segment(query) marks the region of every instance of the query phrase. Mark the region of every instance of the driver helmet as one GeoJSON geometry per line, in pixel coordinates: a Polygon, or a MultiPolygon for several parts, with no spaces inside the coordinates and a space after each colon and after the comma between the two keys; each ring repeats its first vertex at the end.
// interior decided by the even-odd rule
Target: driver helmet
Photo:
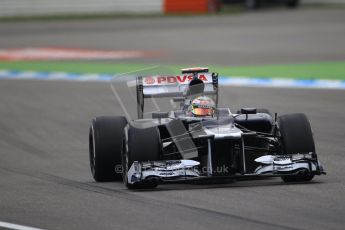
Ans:
{"type": "Polygon", "coordinates": [[[199,96],[192,101],[191,106],[191,113],[195,116],[201,117],[206,116],[213,116],[215,109],[215,105],[214,101],[210,98],[205,96],[199,96]]]}

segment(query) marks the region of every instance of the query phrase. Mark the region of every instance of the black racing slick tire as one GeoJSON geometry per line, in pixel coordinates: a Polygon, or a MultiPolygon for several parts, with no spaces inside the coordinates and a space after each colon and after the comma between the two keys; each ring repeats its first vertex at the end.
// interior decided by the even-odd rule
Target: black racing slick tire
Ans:
{"type": "Polygon", "coordinates": [[[92,174],[95,181],[98,182],[117,181],[122,179],[122,162],[121,158],[122,146],[122,141],[124,130],[125,125],[126,127],[127,122],[126,118],[121,116],[105,116],[101,117],[97,117],[93,119],[90,129],[89,138],[89,143],[90,165],[92,174]]]}
{"type": "Polygon", "coordinates": [[[278,118],[278,124],[282,142],[283,150],[283,154],[291,154],[304,153],[315,152],[315,146],[311,127],[308,119],[305,114],[297,113],[299,114],[291,114],[283,115],[278,118]]]}
{"type": "MultiPolygon", "coordinates": [[[[291,114],[283,115],[278,118],[278,122],[279,130],[281,138],[282,150],[283,154],[288,154],[288,155],[301,153],[302,154],[306,154],[311,152],[315,154],[315,146],[311,126],[305,114],[298,113],[296,114],[291,114]]],[[[296,182],[309,181],[313,179],[314,175],[307,170],[306,171],[300,172],[296,175],[286,176],[282,177],[284,182],[296,182]]]]}
{"type": "Polygon", "coordinates": [[[123,150],[123,156],[122,161],[124,170],[123,171],[123,180],[128,189],[148,189],[155,188],[158,184],[156,180],[151,180],[144,183],[134,184],[128,184],[128,170],[132,165],[134,161],[143,162],[152,161],[156,161],[160,159],[161,154],[162,150],[162,146],[159,131],[157,127],[143,128],[137,128],[133,126],[128,126],[127,136],[125,135],[124,139],[127,144],[123,150]]]}

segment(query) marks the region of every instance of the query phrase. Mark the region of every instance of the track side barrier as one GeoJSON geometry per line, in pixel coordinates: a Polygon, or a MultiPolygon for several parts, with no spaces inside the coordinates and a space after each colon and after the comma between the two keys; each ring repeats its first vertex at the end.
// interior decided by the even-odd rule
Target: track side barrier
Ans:
{"type": "Polygon", "coordinates": [[[204,14],[208,13],[217,12],[220,8],[220,1],[216,0],[164,0],[163,6],[165,10],[163,10],[165,14],[191,13],[204,14]]]}

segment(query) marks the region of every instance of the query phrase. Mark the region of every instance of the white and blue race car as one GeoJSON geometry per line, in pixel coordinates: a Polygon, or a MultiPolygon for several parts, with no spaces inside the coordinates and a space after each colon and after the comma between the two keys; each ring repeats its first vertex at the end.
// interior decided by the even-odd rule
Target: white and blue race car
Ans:
{"type": "MultiPolygon", "coordinates": [[[[301,113],[278,116],[272,115],[267,109],[243,108],[235,113],[228,108],[218,108],[218,73],[209,73],[208,68],[190,68],[182,70],[181,76],[144,76],[136,77],[135,83],[137,111],[138,119],[130,119],[125,116],[104,116],[93,118],[89,135],[89,144],[90,164],[93,177],[97,182],[122,180],[129,189],[154,188],[159,184],[170,183],[186,183],[234,180],[238,178],[280,177],[286,182],[304,182],[312,180],[315,175],[326,174],[317,157],[311,126],[306,116],[301,113]],[[170,98],[172,103],[179,105],[177,109],[165,112],[152,112],[149,118],[144,118],[145,98],[157,98],[166,97],[170,98]],[[212,112],[198,116],[191,112],[195,98],[201,97],[212,98],[212,112]]],[[[201,105],[201,108],[209,108],[201,105]]]]}

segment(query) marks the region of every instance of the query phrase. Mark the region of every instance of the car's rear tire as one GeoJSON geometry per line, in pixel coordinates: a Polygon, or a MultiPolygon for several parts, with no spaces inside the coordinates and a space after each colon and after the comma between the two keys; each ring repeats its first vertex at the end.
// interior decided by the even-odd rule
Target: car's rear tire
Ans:
{"type": "Polygon", "coordinates": [[[156,180],[152,180],[146,183],[132,184],[128,184],[128,170],[132,165],[134,161],[142,162],[151,161],[156,161],[160,159],[161,154],[162,150],[162,146],[159,131],[157,127],[143,128],[137,128],[133,126],[128,126],[128,131],[124,138],[126,145],[123,150],[123,156],[122,160],[123,164],[123,180],[126,186],[130,189],[148,189],[155,188],[158,184],[156,180]]]}
{"type": "MultiPolygon", "coordinates": [[[[279,130],[281,137],[282,150],[283,154],[289,154],[287,155],[302,153],[306,154],[311,152],[315,154],[315,146],[311,127],[308,119],[305,114],[297,113],[299,114],[289,114],[278,117],[278,122],[279,130]]],[[[311,171],[305,170],[306,171],[300,172],[296,175],[286,176],[282,177],[283,181],[288,182],[296,182],[309,181],[313,179],[314,175],[311,171]]]]}
{"type": "Polygon", "coordinates": [[[97,117],[93,119],[90,129],[89,138],[89,144],[90,164],[91,170],[93,177],[97,182],[116,181],[122,179],[121,164],[122,139],[123,135],[124,129],[127,123],[126,118],[121,116],[105,116],[103,117],[97,117]],[[115,169],[119,170],[117,173],[115,169]]]}

